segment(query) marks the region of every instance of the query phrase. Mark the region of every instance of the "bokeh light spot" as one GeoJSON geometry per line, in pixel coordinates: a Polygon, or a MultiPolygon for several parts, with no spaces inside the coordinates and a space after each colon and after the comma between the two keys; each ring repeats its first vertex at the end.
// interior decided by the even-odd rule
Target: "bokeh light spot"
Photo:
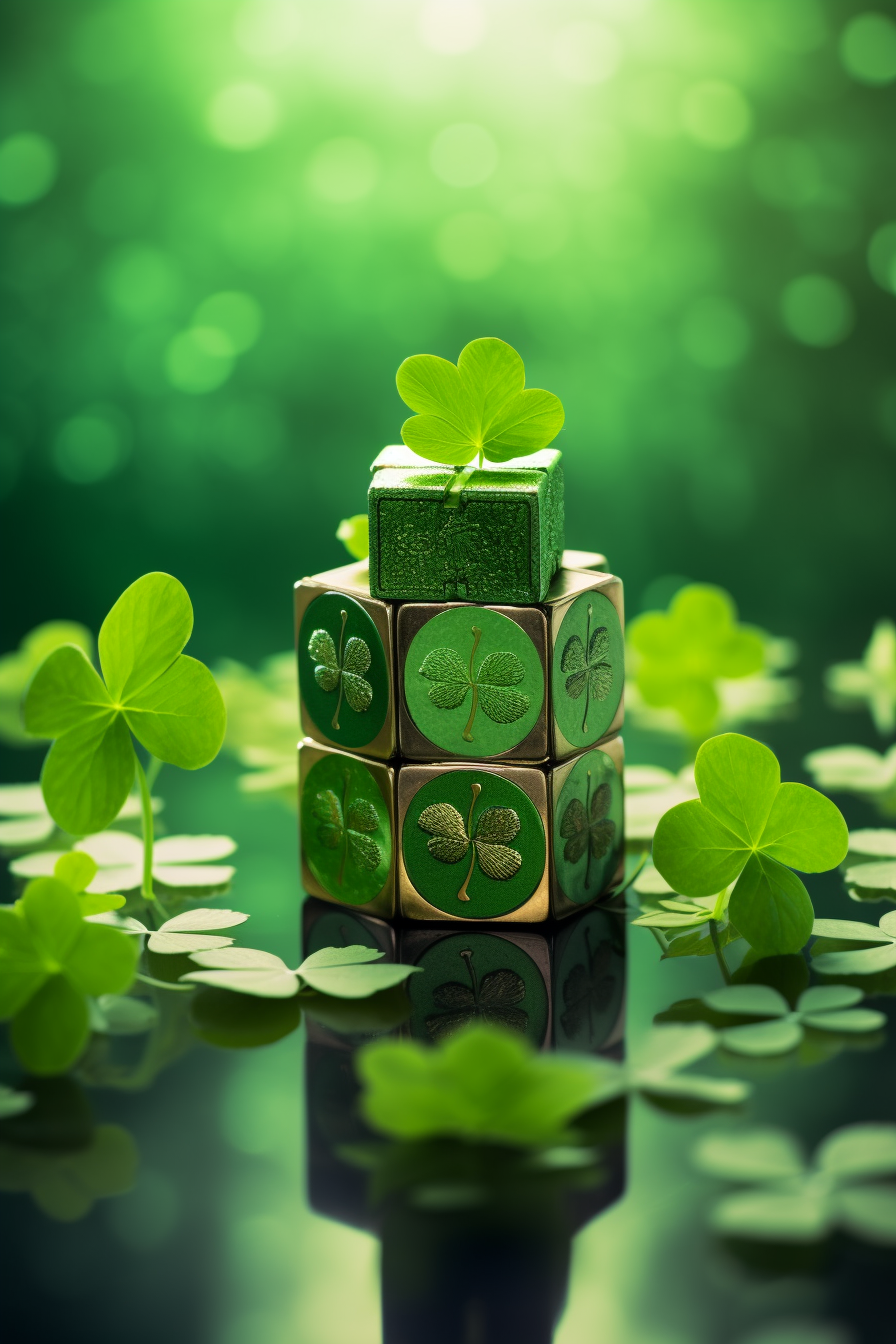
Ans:
{"type": "Polygon", "coordinates": [[[853,325],[853,305],[849,294],[841,284],[825,275],[811,274],[796,278],[787,285],[781,297],[781,315],[786,329],[793,338],[804,344],[817,347],[829,347],[837,345],[849,335],[853,325]]]}
{"type": "Polygon", "coordinates": [[[845,69],[857,81],[865,84],[879,86],[896,82],[896,22],[889,16],[876,12],[869,12],[854,17],[847,25],[840,40],[840,56],[845,69]]]}
{"type": "Polygon", "coordinates": [[[682,124],[688,135],[699,144],[714,150],[728,150],[743,142],[750,134],[752,119],[751,109],[745,97],[735,85],[720,81],[704,81],[693,85],[686,91],[681,107],[682,124]]]}
{"type": "Polygon", "coordinates": [[[681,345],[688,358],[699,367],[707,369],[729,369],[741,363],[749,350],[751,342],[750,326],[740,309],[728,300],[720,297],[705,297],[692,304],[685,313],[680,332],[681,345]]]}
{"type": "Polygon", "coordinates": [[[230,85],[218,91],[207,107],[207,123],[212,136],[222,145],[232,150],[243,151],[251,150],[266,142],[273,134],[279,122],[279,115],[276,103],[268,90],[258,84],[243,82],[230,85]]]}
{"type": "Polygon", "coordinates": [[[249,0],[237,10],[234,26],[235,45],[247,54],[262,60],[278,61],[287,57],[296,45],[301,34],[302,22],[296,5],[289,0],[249,0]]]}
{"type": "Polygon", "coordinates": [[[215,327],[194,327],[175,336],[168,345],[165,357],[165,368],[170,383],[181,392],[199,395],[213,391],[228,380],[234,364],[227,336],[215,327]]]}
{"type": "Polygon", "coordinates": [[[307,171],[307,182],[312,192],[323,200],[339,204],[347,204],[363,199],[373,191],[379,176],[379,162],[373,149],[363,141],[348,137],[342,137],[328,141],[319,147],[309,163],[307,171]]]}
{"type": "Polygon", "coordinates": [[[20,133],[9,137],[0,144],[0,201],[7,206],[20,206],[29,204],[46,195],[53,183],[57,170],[57,158],[55,148],[45,137],[32,133],[20,133]]]}
{"type": "Polygon", "coordinates": [[[572,83],[589,86],[600,84],[611,78],[621,64],[622,50],[620,40],[613,30],[600,23],[588,21],[567,24],[557,34],[552,45],[551,55],[553,65],[562,78],[572,83]]]}
{"type": "Polygon", "coordinates": [[[565,214],[552,197],[537,195],[522,195],[510,199],[505,208],[505,215],[508,223],[509,249],[514,255],[526,261],[537,262],[551,258],[563,249],[569,234],[569,223],[565,214]]]}
{"type": "Polygon", "coordinates": [[[143,221],[155,197],[155,185],[150,174],[142,165],[123,163],[108,167],[96,176],[88,189],[85,201],[85,211],[88,221],[97,232],[106,235],[120,235],[133,229],[143,221]]]}
{"type": "Polygon", "coordinates": [[[53,463],[60,476],[73,484],[92,484],[107,478],[123,464],[130,452],[130,433],[127,421],[115,408],[100,405],[88,408],[67,420],[59,429],[53,441],[51,453],[53,463]]]}
{"type": "Polygon", "coordinates": [[[421,44],[430,50],[445,55],[457,55],[471,50],[480,44],[485,34],[486,28],[485,16],[480,6],[468,0],[430,0],[421,8],[418,24],[418,30],[421,44]]]}
{"type": "Polygon", "coordinates": [[[207,298],[198,308],[194,320],[194,327],[201,330],[206,329],[217,331],[222,339],[225,352],[232,356],[242,353],[250,348],[256,343],[262,328],[262,312],[256,300],[250,295],[237,291],[222,291],[207,298]]]}
{"type": "Polygon", "coordinates": [[[796,53],[804,53],[818,49],[826,40],[828,29],[826,18],[820,0],[765,0],[761,11],[762,27],[773,42],[782,49],[796,53]]]}
{"type": "Polygon", "coordinates": [[[821,172],[816,156],[807,145],[798,140],[782,139],[768,139],[758,145],[752,156],[751,173],[756,192],[770,204],[786,209],[799,209],[811,203],[818,195],[822,186],[821,172]]]}
{"type": "Polygon", "coordinates": [[[891,293],[896,295],[896,222],[890,222],[877,229],[871,239],[868,249],[868,265],[873,278],[881,287],[891,293]]]}
{"type": "Polygon", "coordinates": [[[459,188],[469,188],[483,183],[493,175],[498,163],[498,148],[491,134],[481,126],[471,123],[458,123],[444,128],[435,138],[430,149],[430,164],[435,175],[448,185],[459,188]]]}
{"type": "Polygon", "coordinates": [[[165,253],[148,246],[134,244],[121,247],[111,256],[104,269],[102,277],[102,286],[108,302],[121,315],[134,322],[143,322],[162,316],[171,310],[177,300],[180,286],[174,268],[165,253]]]}
{"type": "Polygon", "coordinates": [[[141,24],[136,22],[129,6],[119,3],[95,10],[84,18],[75,31],[71,51],[72,64],[79,75],[88,82],[100,85],[111,84],[128,78],[137,70],[143,58],[145,39],[141,24]]]}
{"type": "Polygon", "coordinates": [[[485,213],[469,212],[455,215],[446,220],[437,233],[435,244],[436,255],[443,269],[454,278],[470,281],[481,280],[494,273],[502,263],[505,252],[504,230],[499,220],[485,213]]]}

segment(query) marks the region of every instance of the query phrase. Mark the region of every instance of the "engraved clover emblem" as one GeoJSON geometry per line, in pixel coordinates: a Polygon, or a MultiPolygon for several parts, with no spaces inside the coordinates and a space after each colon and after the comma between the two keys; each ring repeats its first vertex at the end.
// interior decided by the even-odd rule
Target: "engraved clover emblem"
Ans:
{"type": "Polygon", "coordinates": [[[561,657],[561,671],[567,674],[565,688],[568,695],[573,699],[585,698],[582,731],[587,732],[587,720],[591,700],[604,701],[610,692],[613,676],[611,665],[608,660],[609,650],[609,635],[606,626],[599,626],[591,633],[591,622],[593,607],[589,604],[587,610],[587,622],[584,642],[578,635],[571,636],[566,642],[561,657]]]}
{"type": "Polygon", "coordinates": [[[352,636],[346,643],[344,639],[348,612],[342,609],[338,652],[330,634],[325,629],[316,629],[311,636],[307,649],[316,663],[314,671],[315,682],[326,692],[338,689],[339,693],[331,726],[338,731],[343,696],[353,711],[360,714],[368,709],[373,697],[373,689],[363,675],[371,666],[371,652],[363,638],[352,636]]]}
{"type": "Polygon", "coordinates": [[[591,795],[591,770],[587,774],[586,795],[585,804],[578,798],[572,798],[564,810],[560,826],[560,836],[565,839],[564,858],[568,862],[576,865],[587,852],[587,859],[584,885],[587,890],[590,883],[590,867],[592,859],[600,860],[608,853],[614,842],[616,827],[615,822],[606,819],[612,802],[612,791],[609,783],[602,783],[591,795]]]}
{"type": "Polygon", "coordinates": [[[485,875],[494,880],[507,880],[516,874],[522,864],[522,854],[505,843],[514,839],[520,830],[520,819],[513,808],[489,807],[479,815],[474,834],[470,834],[473,811],[482,786],[475,781],[471,785],[472,800],[466,821],[458,810],[450,803],[438,803],[427,806],[420,815],[418,825],[432,836],[427,845],[429,852],[440,862],[453,864],[461,861],[472,847],[469,869],[457,896],[460,901],[470,901],[467,889],[477,862],[485,875]]]}
{"type": "Polygon", "coordinates": [[[499,969],[488,973],[480,980],[473,964],[474,952],[469,948],[458,953],[465,964],[470,985],[452,981],[441,984],[433,992],[434,1003],[444,1011],[428,1016],[425,1021],[428,1033],[434,1041],[440,1041],[478,1020],[490,1025],[503,1026],[519,1032],[525,1032],[529,1019],[526,1011],[516,1006],[524,999],[526,992],[525,982],[517,973],[509,969],[499,969]]]}
{"type": "Polygon", "coordinates": [[[342,886],[347,860],[353,867],[372,872],[378,867],[381,857],[380,847],[370,836],[379,830],[379,818],[374,806],[369,800],[361,798],[349,801],[350,773],[345,771],[342,800],[332,789],[321,790],[315,796],[312,814],[318,820],[317,837],[325,849],[342,851],[337,880],[338,885],[342,886]]]}
{"type": "Polygon", "coordinates": [[[522,661],[512,652],[498,652],[487,655],[474,673],[475,659],[482,631],[474,625],[471,629],[473,637],[472,649],[466,666],[454,649],[445,647],[432,650],[425,658],[419,670],[423,676],[434,683],[429,689],[428,696],[432,703],[441,709],[455,709],[464,703],[468,693],[472,691],[471,711],[462,735],[464,741],[473,742],[472,730],[479,707],[496,724],[513,724],[529,710],[530,696],[513,689],[524,680],[525,670],[522,661]]]}
{"type": "Polygon", "coordinates": [[[612,963],[612,949],[608,940],[602,940],[592,952],[588,930],[585,934],[586,961],[573,966],[563,985],[563,998],[565,1010],[561,1017],[562,1026],[567,1035],[574,1038],[587,1026],[587,1038],[589,1045],[594,1042],[595,1015],[599,1019],[611,1002],[615,986],[612,963]]]}

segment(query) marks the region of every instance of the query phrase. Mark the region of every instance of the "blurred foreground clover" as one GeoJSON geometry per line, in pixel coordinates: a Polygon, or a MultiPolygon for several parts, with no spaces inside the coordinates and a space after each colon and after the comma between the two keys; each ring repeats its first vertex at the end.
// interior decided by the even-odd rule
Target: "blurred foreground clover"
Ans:
{"type": "Polygon", "coordinates": [[[727,725],[772,717],[785,709],[796,697],[799,685],[791,679],[768,675],[793,663],[796,651],[790,641],[775,640],[757,627],[738,623],[737,609],[731,596],[720,587],[694,583],[678,590],[666,611],[648,611],[635,618],[628,626],[629,701],[635,717],[648,727],[680,733],[697,744],[713,734],[724,721],[727,725]]]}
{"type": "Polygon", "coordinates": [[[883,754],[865,746],[845,744],[816,750],[806,755],[803,764],[817,786],[825,791],[851,793],[872,803],[882,816],[896,816],[896,744],[883,754]]]}
{"type": "Polygon", "coordinates": [[[825,684],[835,705],[846,709],[867,707],[878,733],[890,737],[896,730],[896,625],[891,619],[880,619],[876,623],[861,662],[845,662],[828,667],[825,674],[825,684]]]}

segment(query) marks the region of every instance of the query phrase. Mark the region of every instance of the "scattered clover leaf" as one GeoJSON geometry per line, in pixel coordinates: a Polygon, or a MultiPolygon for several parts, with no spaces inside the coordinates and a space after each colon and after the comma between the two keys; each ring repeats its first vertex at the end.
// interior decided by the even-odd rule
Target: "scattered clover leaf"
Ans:
{"type": "Polygon", "coordinates": [[[728,985],[703,996],[703,1002],[716,1013],[763,1018],[768,1020],[728,1027],[720,1032],[720,1043],[735,1053],[753,1056],[783,1054],[797,1048],[804,1039],[805,1028],[840,1033],[861,1033],[879,1030],[886,1022],[885,1014],[871,1009],[855,1007],[864,997],[860,989],[840,985],[811,987],[800,995],[793,1010],[782,994],[767,985],[755,984],[728,985]]]}
{"type": "Polygon", "coordinates": [[[587,720],[591,700],[604,701],[612,688],[613,673],[609,658],[609,635],[606,626],[599,626],[591,633],[591,622],[593,608],[590,603],[587,608],[587,618],[584,642],[577,633],[567,640],[562,652],[560,664],[561,670],[566,676],[565,689],[570,698],[577,700],[584,696],[584,707],[582,731],[587,733],[587,720]]]}
{"type": "Polygon", "coordinates": [[[261,997],[290,998],[306,988],[329,996],[348,999],[362,999],[403,982],[420,968],[397,964],[369,964],[380,961],[384,954],[377,950],[358,945],[340,948],[328,947],[311,954],[293,971],[276,955],[254,949],[231,947],[206,953],[197,951],[191,958],[203,969],[185,974],[180,979],[261,997]]]}
{"type": "Polygon", "coordinates": [[[424,1139],[439,1135],[524,1146],[547,1144],[563,1139],[573,1118],[595,1103],[601,1096],[603,1074],[599,1061],[582,1056],[536,1053],[521,1036],[479,1023],[449,1037],[435,1048],[410,1041],[380,1040],[361,1048],[355,1065],[364,1088],[361,1111],[375,1129],[401,1139],[424,1139]]]}
{"type": "Polygon", "coordinates": [[[796,1139],[786,1131],[772,1127],[707,1133],[698,1140],[692,1151],[693,1164],[705,1174],[739,1183],[749,1188],[721,1198],[710,1215],[713,1228],[722,1235],[776,1242],[817,1243],[839,1227],[865,1240],[886,1245],[896,1245],[896,1187],[874,1183],[896,1175],[896,1124],[853,1124],[827,1135],[808,1164],[796,1139]]]}
{"type": "Polygon", "coordinates": [[[48,1148],[0,1142],[0,1191],[29,1193],[40,1211],[57,1222],[73,1222],[85,1217],[98,1199],[124,1194],[134,1186],[139,1162],[137,1148],[131,1135],[119,1125],[103,1124],[93,1130],[86,1144],[80,1144],[73,1150],[58,1151],[48,1148]]]}
{"type": "Polygon", "coordinates": [[[695,740],[710,736],[717,724],[721,707],[719,681],[744,678],[761,671],[765,660],[765,642],[761,631],[753,627],[739,624],[734,600],[723,589],[709,585],[695,584],[683,587],[674,595],[667,612],[649,611],[635,618],[628,627],[628,646],[634,658],[630,680],[647,706],[670,708],[677,713],[686,732],[695,740]]]}
{"type": "Polygon", "coordinates": [[[610,850],[615,840],[616,826],[612,820],[607,820],[607,815],[612,803],[612,791],[610,785],[604,781],[591,795],[591,769],[587,773],[585,804],[578,798],[572,798],[566,806],[560,824],[560,835],[566,842],[564,848],[564,858],[568,863],[577,864],[587,852],[584,886],[588,890],[590,883],[590,868],[592,859],[600,861],[610,850]]]}
{"type": "Polygon", "coordinates": [[[472,800],[466,822],[460,812],[449,803],[430,804],[422,812],[418,821],[419,827],[432,835],[426,846],[434,858],[443,863],[460,862],[472,847],[469,869],[458,893],[458,900],[469,901],[467,890],[477,860],[482,871],[492,880],[507,880],[515,875],[522,863],[522,855],[507,843],[515,838],[521,828],[516,810],[504,807],[490,807],[480,813],[472,839],[470,835],[473,811],[482,786],[474,781],[471,785],[472,800]]]}
{"type": "Polygon", "coordinates": [[[879,735],[891,736],[896,728],[896,623],[885,618],[877,621],[861,662],[847,662],[830,666],[825,673],[825,683],[835,703],[845,708],[867,706],[879,735]]]}
{"type": "Polygon", "coordinates": [[[243,923],[249,918],[247,914],[227,909],[197,908],[182,913],[164,921],[157,930],[153,931],[136,919],[129,917],[126,924],[120,926],[124,932],[136,934],[149,934],[147,948],[153,953],[169,955],[180,955],[228,948],[234,941],[231,937],[208,932],[210,930],[228,929],[243,923]]]}
{"type": "Polygon", "coordinates": [[[474,951],[466,949],[459,954],[465,965],[470,981],[469,985],[453,981],[441,984],[433,990],[433,1001],[441,1011],[426,1018],[426,1027],[431,1040],[440,1041],[477,1021],[525,1033],[529,1019],[528,1013],[517,1006],[525,998],[526,986],[522,978],[509,968],[498,969],[487,973],[480,980],[474,965],[474,951]]]}
{"type": "Polygon", "coordinates": [[[345,629],[348,616],[347,609],[340,611],[341,623],[338,652],[332,636],[324,629],[313,630],[307,650],[315,662],[314,677],[318,685],[327,692],[339,690],[331,726],[338,731],[343,696],[354,712],[363,713],[369,708],[373,697],[373,688],[363,675],[371,666],[370,646],[361,638],[355,635],[345,642],[345,629]]]}
{"type": "Polygon", "coordinates": [[[90,631],[78,623],[65,621],[51,621],[38,626],[25,635],[17,649],[0,657],[0,740],[18,747],[35,746],[39,745],[34,736],[23,729],[21,711],[22,697],[33,674],[49,655],[62,645],[73,645],[81,649],[89,659],[93,654],[94,640],[90,631]]]}
{"type": "Polygon", "coordinates": [[[803,764],[817,786],[826,791],[840,791],[854,794],[871,802],[883,816],[896,816],[896,744],[883,755],[867,747],[852,744],[817,750],[808,754],[803,764]]]}
{"type": "Polygon", "coordinates": [[[203,664],[181,653],[192,632],[193,612],[187,592],[175,578],[163,573],[151,573],[137,580],[120,597],[103,622],[98,641],[103,678],[98,675],[83,650],[67,644],[51,653],[35,674],[25,698],[24,723],[29,732],[54,739],[43,766],[41,782],[47,808],[58,825],[73,834],[85,835],[103,829],[116,817],[130,792],[137,764],[131,733],[157,759],[191,770],[207,765],[218,754],[225,731],[225,707],[211,673],[203,664]]]}
{"type": "Polygon", "coordinates": [[[0,1084],[0,1119],[7,1119],[24,1113],[33,1107],[35,1100],[34,1096],[31,1092],[17,1090],[6,1085],[0,1084]]]}
{"type": "Polygon", "coordinates": [[[703,743],[695,761],[695,779],[701,798],[677,805],[659,821],[652,853],[657,870],[678,893],[703,898],[733,886],[729,900],[730,916],[740,933],[760,956],[799,951],[812,932],[813,908],[807,891],[790,866],[805,872],[820,872],[839,865],[848,850],[848,832],[840,812],[831,801],[804,784],[780,782],[780,770],[774,754],[762,744],[738,734],[725,734],[703,743]]]}
{"type": "Polygon", "coordinates": [[[367,559],[369,554],[369,524],[368,515],[364,513],[345,518],[340,522],[336,532],[337,539],[342,541],[350,555],[357,560],[367,559]]]}
{"type": "MultiPolygon", "coordinates": [[[[227,887],[236,869],[229,865],[214,864],[209,861],[229,856],[235,849],[237,843],[227,836],[182,836],[165,837],[154,842],[152,872],[154,881],[169,887],[189,890],[227,887]]],[[[93,862],[95,875],[89,885],[89,892],[131,891],[140,887],[143,879],[144,846],[142,841],[129,833],[109,830],[97,833],[76,844],[73,852],[93,862]]],[[[60,856],[51,850],[19,857],[10,864],[10,871],[27,878],[50,874],[60,856]]]]}
{"type": "Polygon", "coordinates": [[[625,1064],[602,1061],[609,1073],[606,1084],[608,1093],[637,1092],[656,1100],[671,1099],[691,1101],[708,1105],[728,1105],[741,1103],[751,1093],[750,1085],[742,1080],[682,1072],[691,1065],[711,1054],[718,1044],[718,1036],[707,1024],[697,1022],[684,1025],[655,1025],[648,1034],[635,1044],[625,1064]]]}
{"type": "Polygon", "coordinates": [[[422,676],[434,683],[429,689],[428,696],[432,703],[441,709],[456,709],[462,705],[468,693],[472,691],[471,713],[462,734],[464,742],[473,742],[473,728],[477,711],[480,706],[489,719],[498,724],[514,723],[528,711],[531,697],[514,689],[524,680],[525,669],[520,659],[511,652],[498,652],[487,655],[474,673],[474,662],[481,636],[481,629],[475,625],[470,628],[474,641],[466,667],[457,652],[447,647],[434,649],[425,658],[419,670],[422,676]]]}
{"type": "MultiPolygon", "coordinates": [[[[40,784],[0,784],[0,816],[11,820],[0,820],[0,849],[19,849],[48,841],[56,829],[56,824],[47,809],[40,784]]],[[[140,816],[140,798],[135,794],[130,794],[115,820],[121,821],[140,816]]],[[[153,799],[153,811],[160,810],[162,803],[160,799],[153,799]]]]}
{"type": "Polygon", "coordinates": [[[350,799],[351,773],[345,770],[342,800],[332,789],[321,790],[315,795],[312,814],[318,822],[317,837],[326,849],[341,851],[341,859],[336,882],[341,886],[347,861],[357,868],[371,872],[376,870],[382,858],[380,846],[370,837],[379,830],[379,817],[373,804],[365,798],[350,799]]]}
{"type": "Polygon", "coordinates": [[[858,921],[831,919],[815,919],[811,933],[823,938],[872,944],[859,950],[824,952],[816,957],[816,966],[819,973],[827,975],[865,975],[886,971],[896,966],[896,911],[889,911],[880,919],[878,927],[858,921]]]}
{"type": "Polygon", "coordinates": [[[624,774],[626,799],[625,816],[626,842],[648,843],[652,840],[661,816],[678,804],[698,797],[692,766],[685,766],[677,775],[661,767],[647,765],[643,766],[626,766],[624,774]]]}
{"type": "Polygon", "coordinates": [[[227,724],[224,745],[249,771],[238,778],[238,788],[249,793],[274,793],[293,809],[297,804],[297,761],[295,744],[301,736],[298,705],[297,667],[294,651],[273,655],[264,661],[257,672],[234,660],[226,659],[215,667],[215,676],[223,697],[227,713],[227,724]]]}
{"type": "Polygon", "coordinates": [[[850,899],[858,903],[875,903],[887,900],[896,904],[896,830],[880,828],[851,831],[849,835],[849,851],[843,865],[845,882],[850,899]]]}
{"type": "Polygon", "coordinates": [[[30,882],[16,905],[0,908],[0,1020],[11,1020],[10,1042],[23,1065],[34,1074],[62,1073],[80,1056],[89,1035],[88,997],[125,992],[133,980],[138,952],[136,945],[118,930],[85,921],[78,898],[68,884],[57,877],[43,877],[30,882]]]}
{"type": "Polygon", "coordinates": [[[417,414],[404,422],[401,432],[404,444],[425,459],[458,467],[475,461],[504,462],[548,447],[564,424],[564,410],[556,395],[540,389],[526,389],[523,360],[511,346],[496,338],[481,338],[468,343],[461,352],[456,366],[438,356],[418,355],[406,359],[399,368],[396,381],[401,399],[417,414]]]}
{"type": "Polygon", "coordinates": [[[719,949],[741,937],[728,916],[728,889],[707,897],[684,897],[675,892],[652,865],[648,864],[633,880],[632,886],[639,899],[640,913],[631,923],[649,928],[660,945],[664,958],[718,954],[713,940],[711,926],[715,924],[715,939],[719,949]]]}

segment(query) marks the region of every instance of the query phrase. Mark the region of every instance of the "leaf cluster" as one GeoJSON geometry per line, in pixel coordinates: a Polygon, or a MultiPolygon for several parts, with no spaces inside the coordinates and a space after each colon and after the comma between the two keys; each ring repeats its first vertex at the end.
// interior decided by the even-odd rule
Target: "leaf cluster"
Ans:
{"type": "Polygon", "coordinates": [[[381,961],[384,954],[380,951],[359,945],[340,948],[326,947],[312,954],[293,970],[280,958],[270,953],[242,947],[226,947],[213,951],[194,951],[190,957],[202,969],[183,975],[182,981],[202,984],[239,993],[269,998],[291,998],[306,989],[337,998],[362,999],[400,984],[421,968],[398,964],[371,964],[381,961]]]}

